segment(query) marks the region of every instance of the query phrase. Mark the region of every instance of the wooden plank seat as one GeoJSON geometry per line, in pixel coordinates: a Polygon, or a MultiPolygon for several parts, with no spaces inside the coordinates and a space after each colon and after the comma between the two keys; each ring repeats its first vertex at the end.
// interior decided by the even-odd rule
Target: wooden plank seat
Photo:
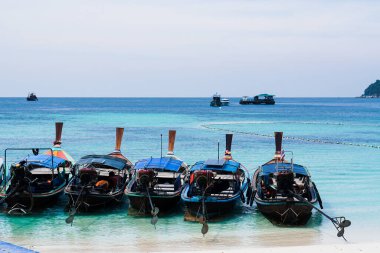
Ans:
{"type": "Polygon", "coordinates": [[[174,191],[174,185],[172,184],[157,184],[153,187],[156,189],[173,189],[174,191]]]}
{"type": "Polygon", "coordinates": [[[175,195],[177,192],[172,191],[166,192],[168,191],[154,191],[154,192],[156,195],[165,196],[175,195]]]}
{"type": "Polygon", "coordinates": [[[154,187],[154,192],[158,195],[173,195],[175,193],[174,186],[173,184],[156,184],[154,187]]]}
{"type": "MultiPolygon", "coordinates": [[[[218,174],[219,175],[216,175],[214,179],[217,180],[225,180],[232,181],[236,179],[235,175],[230,174],[226,175],[222,175],[218,174]]],[[[240,176],[240,182],[243,182],[245,178],[244,176],[240,176]]]]}
{"type": "Polygon", "coordinates": [[[234,194],[234,191],[232,190],[226,190],[221,192],[223,194],[234,194]]]}
{"type": "MultiPolygon", "coordinates": [[[[52,175],[54,172],[54,174],[58,174],[58,170],[56,169],[53,170],[49,168],[36,168],[30,171],[32,175],[52,175]]],[[[70,173],[70,169],[66,168],[65,170],[65,174],[69,174],[70,173]]],[[[63,168],[59,168],[59,171],[62,172],[63,170],[63,168]]]]}
{"type": "Polygon", "coordinates": [[[172,178],[174,179],[181,175],[182,180],[185,176],[185,175],[181,173],[165,172],[158,172],[156,176],[158,178],[172,178]]]}
{"type": "Polygon", "coordinates": [[[230,188],[228,189],[223,191],[219,193],[212,193],[211,196],[214,197],[229,197],[235,194],[234,193],[234,192],[232,188],[230,188]]]}
{"type": "Polygon", "coordinates": [[[212,194],[209,196],[216,197],[220,197],[218,198],[224,197],[222,198],[229,197],[230,197],[234,194],[226,194],[222,193],[218,193],[216,194],[212,194]]]}
{"type": "Polygon", "coordinates": [[[110,172],[112,171],[116,174],[115,175],[121,175],[122,177],[123,173],[121,171],[120,174],[119,174],[119,170],[113,169],[97,168],[98,172],[98,176],[104,176],[108,177],[110,172]]]}
{"type": "Polygon", "coordinates": [[[224,175],[219,174],[215,176],[215,179],[217,180],[221,179],[219,180],[234,180],[235,178],[235,176],[231,174],[225,175],[224,175]]]}

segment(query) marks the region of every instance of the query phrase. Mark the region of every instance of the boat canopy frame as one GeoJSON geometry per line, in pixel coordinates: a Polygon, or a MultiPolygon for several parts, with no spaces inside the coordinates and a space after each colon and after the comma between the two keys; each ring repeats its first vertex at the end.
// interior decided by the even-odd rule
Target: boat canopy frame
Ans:
{"type": "Polygon", "coordinates": [[[89,164],[100,164],[114,169],[119,171],[128,170],[130,166],[127,164],[126,160],[109,155],[87,155],[81,158],[75,163],[74,168],[78,168],[80,165],[89,164]]]}
{"type": "MultiPolygon", "coordinates": [[[[54,157],[52,150],[52,148],[46,148],[42,147],[42,148],[38,147],[38,148],[34,147],[30,147],[28,148],[6,148],[4,151],[4,160],[3,165],[4,167],[2,171],[3,182],[2,183],[4,187],[6,187],[10,178],[8,178],[7,173],[8,170],[7,165],[7,155],[8,151],[23,151],[30,150],[34,153],[37,153],[33,156],[46,156],[46,158],[50,156],[51,158],[51,167],[46,167],[49,166],[50,162],[45,159],[44,161],[40,161],[41,163],[36,162],[35,165],[47,168],[51,168],[53,177],[54,177],[54,161],[57,160],[59,161],[62,160],[65,162],[67,161],[63,159],[58,157],[54,157]],[[51,154],[52,155],[38,155],[39,151],[41,150],[50,150],[51,154]]],[[[30,165],[31,163],[28,164],[28,159],[27,159],[29,156],[22,160],[26,160],[27,164],[28,165],[30,165]]],[[[59,166],[63,163],[58,163],[55,165],[59,166]]]]}
{"type": "Polygon", "coordinates": [[[311,176],[309,172],[305,166],[297,164],[286,162],[283,162],[279,163],[271,163],[262,165],[260,174],[263,175],[268,175],[283,171],[291,171],[294,173],[302,175],[309,177],[311,176]]]}

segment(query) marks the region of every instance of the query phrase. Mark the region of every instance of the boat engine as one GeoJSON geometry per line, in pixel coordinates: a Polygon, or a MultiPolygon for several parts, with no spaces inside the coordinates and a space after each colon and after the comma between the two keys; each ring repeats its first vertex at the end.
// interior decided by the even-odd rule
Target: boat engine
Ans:
{"type": "Polygon", "coordinates": [[[12,181],[11,184],[12,185],[19,189],[21,192],[23,188],[23,187],[27,185],[30,180],[27,179],[29,179],[31,174],[25,165],[26,163],[26,161],[22,161],[18,163],[11,166],[12,181]]]}
{"type": "Polygon", "coordinates": [[[289,171],[280,171],[277,176],[277,187],[278,191],[285,195],[291,191],[293,191],[294,177],[294,176],[293,172],[289,171]]]}
{"type": "Polygon", "coordinates": [[[214,173],[212,171],[206,170],[201,170],[194,172],[193,177],[193,178],[190,183],[195,182],[198,188],[202,189],[203,190],[207,188],[207,186],[211,184],[214,177],[214,173]]]}
{"type": "Polygon", "coordinates": [[[81,168],[79,171],[79,176],[82,185],[87,185],[91,183],[95,184],[97,181],[97,171],[93,168],[81,168]]]}
{"type": "Polygon", "coordinates": [[[137,184],[140,186],[148,186],[151,182],[152,184],[155,174],[155,172],[153,170],[143,169],[137,171],[137,184]]]}
{"type": "Polygon", "coordinates": [[[21,164],[19,163],[15,165],[11,168],[13,176],[13,180],[16,182],[19,182],[24,179],[25,175],[25,167],[21,164]]]}

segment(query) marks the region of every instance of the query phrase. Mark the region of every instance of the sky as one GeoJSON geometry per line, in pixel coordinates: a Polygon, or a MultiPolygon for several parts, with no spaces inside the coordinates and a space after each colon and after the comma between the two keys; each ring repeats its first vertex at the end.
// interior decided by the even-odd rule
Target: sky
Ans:
{"type": "Polygon", "coordinates": [[[0,97],[26,96],[29,91],[34,91],[41,97],[208,97],[217,92],[226,97],[252,96],[261,93],[273,93],[280,97],[348,97],[361,95],[366,87],[380,77],[380,1],[324,0],[315,1],[281,0],[131,0],[67,0],[63,1],[41,0],[0,0],[0,97]]]}

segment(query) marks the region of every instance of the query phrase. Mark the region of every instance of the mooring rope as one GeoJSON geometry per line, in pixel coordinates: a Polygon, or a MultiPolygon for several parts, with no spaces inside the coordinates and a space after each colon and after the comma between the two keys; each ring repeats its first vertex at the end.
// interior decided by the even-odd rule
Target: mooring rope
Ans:
{"type": "MultiPolygon", "coordinates": [[[[305,138],[288,136],[284,136],[283,139],[301,141],[306,142],[310,142],[324,144],[329,144],[344,145],[348,146],[365,147],[369,148],[380,149],[380,146],[376,145],[367,144],[361,143],[353,143],[338,141],[327,140],[317,139],[305,138]]],[[[269,138],[273,138],[273,135],[254,132],[239,131],[235,130],[220,128],[221,127],[216,127],[216,125],[220,126],[221,125],[231,125],[228,123],[213,123],[211,124],[204,124],[200,126],[202,127],[210,130],[221,131],[227,131],[233,133],[263,137],[269,138]]],[[[240,124],[244,124],[244,123],[240,122],[240,124]]],[[[249,124],[250,123],[245,123],[245,124],[249,124]]]]}

